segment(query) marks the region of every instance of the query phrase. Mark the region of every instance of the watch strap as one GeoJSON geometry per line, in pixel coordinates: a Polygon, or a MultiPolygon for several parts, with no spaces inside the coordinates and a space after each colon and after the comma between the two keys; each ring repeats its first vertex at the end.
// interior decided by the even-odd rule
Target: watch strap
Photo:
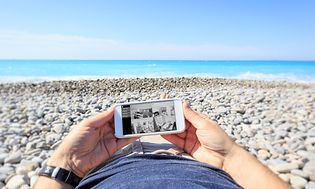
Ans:
{"type": "Polygon", "coordinates": [[[39,172],[39,176],[44,176],[52,178],[63,182],[69,184],[75,188],[79,183],[82,179],[83,178],[81,178],[71,171],[64,169],[60,167],[49,166],[45,165],[39,172]]]}

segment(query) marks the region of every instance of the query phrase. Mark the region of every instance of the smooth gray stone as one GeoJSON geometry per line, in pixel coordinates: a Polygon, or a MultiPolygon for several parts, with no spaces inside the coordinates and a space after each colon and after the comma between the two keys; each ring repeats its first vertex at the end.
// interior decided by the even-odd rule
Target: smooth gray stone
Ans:
{"type": "Polygon", "coordinates": [[[5,148],[0,147],[0,153],[2,154],[3,153],[7,153],[9,151],[7,150],[9,149],[5,148]]]}
{"type": "Polygon", "coordinates": [[[7,153],[1,153],[0,156],[0,164],[3,164],[5,159],[6,158],[10,155],[7,153]]]}
{"type": "Polygon", "coordinates": [[[291,169],[291,174],[299,176],[307,179],[308,177],[308,175],[301,170],[297,169],[293,169],[292,171],[291,169]]]}
{"type": "Polygon", "coordinates": [[[8,189],[13,189],[20,188],[22,185],[27,184],[28,184],[28,180],[26,176],[27,175],[15,175],[9,179],[6,185],[6,187],[10,188],[8,189]]]}
{"type": "Polygon", "coordinates": [[[6,158],[5,158],[4,162],[7,163],[12,163],[10,164],[19,163],[22,159],[22,155],[20,151],[16,151],[18,152],[15,152],[11,154],[8,154],[10,155],[6,158]]]}
{"type": "Polygon", "coordinates": [[[26,184],[23,184],[22,187],[21,185],[19,189],[30,189],[30,186],[26,184]]]}
{"type": "Polygon", "coordinates": [[[8,175],[0,173],[0,182],[4,182],[7,176],[8,175]]]}
{"type": "Polygon", "coordinates": [[[14,172],[14,168],[10,166],[1,166],[0,169],[0,173],[5,174],[9,174],[14,172]]]}
{"type": "Polygon", "coordinates": [[[59,124],[54,124],[53,127],[53,131],[54,131],[59,134],[62,133],[63,133],[64,129],[65,131],[64,124],[58,123],[59,124]]]}
{"type": "Polygon", "coordinates": [[[38,175],[33,175],[30,179],[30,184],[31,188],[33,188],[38,178],[38,175]]]}
{"type": "Polygon", "coordinates": [[[314,145],[315,143],[315,137],[308,137],[305,141],[305,145],[314,145]]]}
{"type": "Polygon", "coordinates": [[[14,172],[14,168],[9,166],[3,166],[1,167],[0,168],[0,181],[5,181],[8,175],[13,174],[14,172]]]}
{"type": "Polygon", "coordinates": [[[236,117],[233,121],[234,126],[235,125],[240,125],[238,124],[242,123],[243,119],[240,117],[236,117]]]}
{"type": "Polygon", "coordinates": [[[315,189],[315,182],[310,182],[305,185],[305,189],[315,189]]]}
{"type": "Polygon", "coordinates": [[[40,164],[37,162],[35,162],[31,160],[27,160],[23,159],[20,163],[20,166],[24,166],[25,168],[28,172],[34,170],[38,167],[39,167],[40,164]]]}
{"type": "Polygon", "coordinates": [[[307,180],[299,176],[291,175],[290,178],[290,184],[295,188],[300,188],[304,187],[307,183],[307,180]]]}
{"type": "Polygon", "coordinates": [[[16,170],[16,174],[21,175],[25,175],[29,172],[28,171],[25,166],[17,166],[15,172],[16,170]]]}
{"type": "Polygon", "coordinates": [[[43,159],[39,157],[34,157],[30,160],[33,162],[35,162],[39,164],[40,165],[43,161],[43,159]]]}
{"type": "Polygon", "coordinates": [[[309,175],[309,176],[314,175],[315,175],[315,160],[312,160],[308,162],[304,165],[303,170],[303,172],[309,175]]]}
{"type": "Polygon", "coordinates": [[[82,114],[85,114],[86,112],[87,111],[82,108],[76,108],[76,111],[82,114]]]}
{"type": "Polygon", "coordinates": [[[309,152],[304,150],[300,150],[296,152],[298,153],[297,154],[300,156],[309,160],[315,160],[315,153],[309,152]]]}
{"type": "Polygon", "coordinates": [[[271,166],[273,170],[274,170],[280,173],[289,173],[292,169],[296,169],[300,167],[299,166],[297,163],[284,163],[280,164],[271,166]]]}
{"type": "Polygon", "coordinates": [[[6,185],[4,183],[0,181],[0,188],[2,188],[6,185]]]}
{"type": "Polygon", "coordinates": [[[229,110],[226,108],[221,106],[215,109],[217,113],[218,112],[220,114],[226,114],[229,110]]]}
{"type": "Polygon", "coordinates": [[[46,137],[46,143],[50,145],[54,145],[53,144],[61,139],[61,135],[56,133],[49,133],[51,134],[47,134],[46,137]]]}

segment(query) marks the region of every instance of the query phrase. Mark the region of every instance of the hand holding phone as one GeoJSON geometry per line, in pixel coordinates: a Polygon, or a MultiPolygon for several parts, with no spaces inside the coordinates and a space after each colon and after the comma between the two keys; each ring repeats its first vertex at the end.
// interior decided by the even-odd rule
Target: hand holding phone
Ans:
{"type": "Polygon", "coordinates": [[[183,132],[185,129],[185,122],[182,105],[182,101],[179,99],[163,99],[165,100],[160,100],[128,103],[117,104],[115,108],[114,118],[115,120],[115,136],[118,138],[139,137],[139,136],[163,134],[171,134],[183,132]]]}

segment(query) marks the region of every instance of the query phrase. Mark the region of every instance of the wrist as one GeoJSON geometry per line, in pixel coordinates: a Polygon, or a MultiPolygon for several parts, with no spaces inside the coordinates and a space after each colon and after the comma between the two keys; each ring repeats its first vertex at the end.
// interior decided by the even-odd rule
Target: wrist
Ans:
{"type": "Polygon", "coordinates": [[[72,186],[61,181],[49,178],[44,176],[40,176],[37,180],[33,188],[34,189],[43,189],[41,188],[50,189],[73,189],[73,187],[72,186]]]}
{"type": "Polygon", "coordinates": [[[233,143],[230,149],[227,153],[225,157],[224,158],[223,165],[223,169],[227,172],[229,172],[229,168],[231,164],[235,161],[236,158],[240,158],[240,153],[243,149],[237,144],[233,142],[233,143]]]}
{"type": "Polygon", "coordinates": [[[62,168],[72,172],[81,178],[83,178],[85,174],[76,167],[74,162],[71,159],[71,158],[66,155],[62,155],[54,153],[53,156],[48,159],[47,164],[49,166],[61,167],[62,168]]]}
{"type": "Polygon", "coordinates": [[[38,173],[38,175],[42,177],[46,177],[52,180],[54,180],[57,182],[54,184],[60,183],[58,184],[65,185],[69,185],[73,187],[74,188],[77,186],[82,179],[82,178],[79,177],[74,173],[70,170],[65,169],[60,167],[45,165],[45,166],[41,168],[41,169],[38,173]]]}

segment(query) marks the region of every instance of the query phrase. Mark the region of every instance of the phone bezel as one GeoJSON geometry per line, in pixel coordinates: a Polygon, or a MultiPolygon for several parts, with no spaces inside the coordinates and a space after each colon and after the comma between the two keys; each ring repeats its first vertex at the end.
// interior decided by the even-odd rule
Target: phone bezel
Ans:
{"type": "Polygon", "coordinates": [[[145,101],[133,102],[116,104],[115,109],[114,115],[115,135],[118,138],[127,138],[145,136],[152,135],[171,134],[183,132],[185,129],[185,121],[183,112],[182,101],[181,99],[176,98],[174,99],[167,99],[155,100],[145,101]],[[164,131],[149,133],[145,133],[133,134],[123,135],[122,120],[121,106],[124,105],[129,105],[145,103],[150,103],[163,102],[165,101],[172,101],[174,102],[174,106],[177,130],[171,131],[164,131]]]}

